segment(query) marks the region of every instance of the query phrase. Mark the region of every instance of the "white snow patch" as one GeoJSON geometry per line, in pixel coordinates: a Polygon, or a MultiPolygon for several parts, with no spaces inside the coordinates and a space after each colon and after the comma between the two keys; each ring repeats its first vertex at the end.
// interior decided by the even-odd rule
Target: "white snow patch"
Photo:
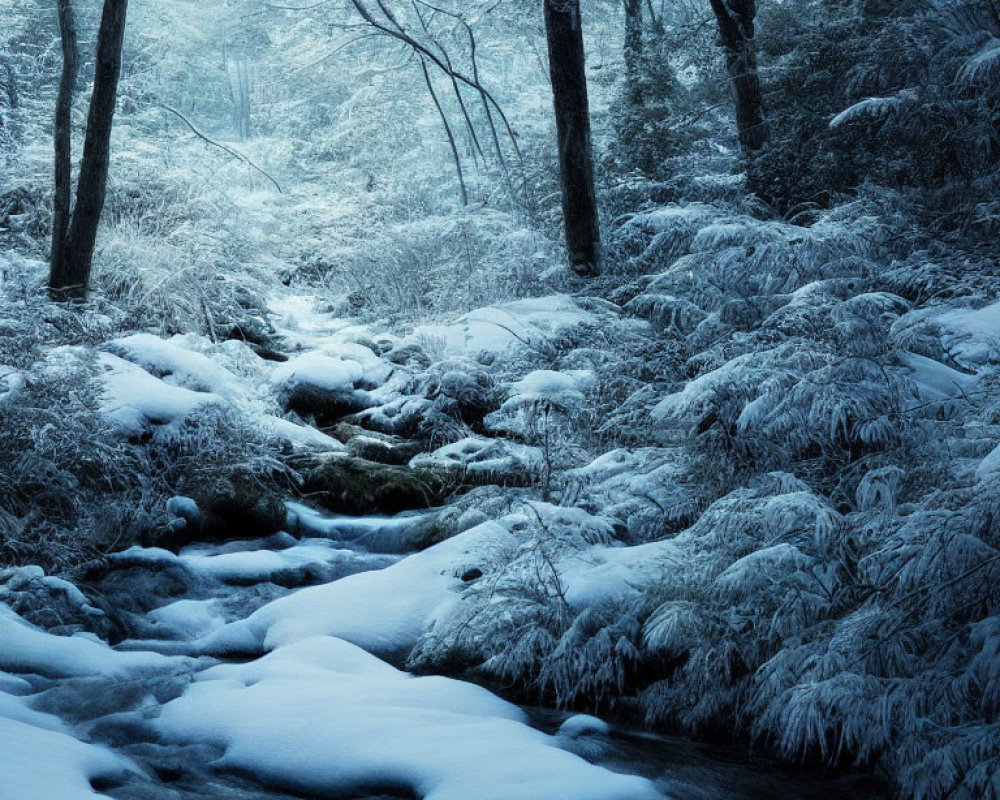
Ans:
{"type": "Polygon", "coordinates": [[[299,792],[324,795],[370,789],[409,788],[425,800],[538,800],[542,798],[571,797],[575,800],[649,800],[662,797],[646,779],[612,773],[558,748],[557,740],[525,725],[523,712],[478,686],[438,677],[413,677],[394,669],[356,647],[333,637],[304,638],[250,664],[218,666],[202,674],[185,695],[167,704],[155,724],[167,738],[178,742],[199,741],[226,746],[218,766],[249,772],[270,783],[299,792]]]}
{"type": "Polygon", "coordinates": [[[144,432],[150,424],[174,427],[199,408],[205,405],[225,402],[218,394],[195,391],[166,383],[134,364],[111,354],[101,353],[98,358],[103,371],[102,377],[104,389],[100,401],[100,408],[103,414],[126,434],[138,435],[144,432]]]}
{"type": "Polygon", "coordinates": [[[309,353],[279,365],[272,373],[271,379],[274,384],[286,387],[298,385],[306,385],[325,390],[353,390],[364,378],[364,369],[357,360],[340,358],[316,353],[309,353]]]}
{"type": "Polygon", "coordinates": [[[90,780],[102,777],[117,775],[138,769],[127,760],[101,747],[81,742],[56,728],[57,722],[42,726],[20,720],[6,717],[0,708],[0,794],[4,800],[98,800],[106,797],[92,790],[90,780]]]}
{"type": "Polygon", "coordinates": [[[514,545],[514,537],[498,523],[487,522],[381,570],[351,575],[329,584],[306,588],[266,605],[244,620],[232,623],[217,634],[195,644],[206,652],[270,650],[318,635],[337,636],[378,655],[395,656],[408,652],[437,615],[442,614],[458,600],[455,589],[462,585],[461,575],[471,568],[483,566],[495,551],[514,545]]]}
{"type": "Polygon", "coordinates": [[[559,728],[558,735],[573,738],[591,735],[604,735],[610,732],[611,728],[606,722],[594,716],[583,714],[577,714],[566,719],[559,728]]]}
{"type": "Polygon", "coordinates": [[[969,391],[977,381],[977,376],[961,372],[927,357],[913,353],[901,351],[900,358],[904,365],[909,368],[919,402],[932,402],[956,397],[969,391]]]}
{"type": "Polygon", "coordinates": [[[296,448],[310,450],[321,450],[330,452],[347,450],[345,446],[338,440],[312,427],[299,424],[287,419],[267,415],[259,418],[259,425],[265,434],[274,436],[287,442],[296,448]]]}
{"type": "Polygon", "coordinates": [[[138,652],[130,653],[117,651],[83,634],[66,637],[49,634],[29,624],[5,605],[0,604],[0,669],[17,673],[33,673],[51,677],[120,676],[149,671],[160,671],[177,665],[178,661],[159,654],[138,652]]]}
{"type": "Polygon", "coordinates": [[[977,310],[957,309],[943,313],[934,320],[942,330],[942,342],[959,365],[974,367],[1000,362],[1000,301],[977,310]]]}
{"type": "Polygon", "coordinates": [[[548,403],[566,409],[572,409],[584,403],[584,393],[596,385],[596,378],[592,370],[570,370],[561,372],[552,370],[537,370],[527,374],[521,379],[510,386],[509,399],[502,405],[505,409],[529,404],[548,403]]]}
{"type": "Polygon", "coordinates": [[[308,540],[282,550],[263,549],[219,552],[210,547],[196,546],[185,548],[177,555],[165,549],[133,547],[110,557],[119,564],[176,565],[202,577],[217,581],[244,584],[266,582],[289,570],[324,566],[335,562],[365,560],[367,556],[354,550],[338,548],[334,542],[323,540],[308,540]]]}
{"type": "Polygon", "coordinates": [[[981,461],[977,468],[975,473],[977,478],[981,479],[994,474],[1000,471],[1000,446],[997,446],[981,461]]]}
{"type": "Polygon", "coordinates": [[[582,308],[568,295],[552,295],[481,308],[466,314],[450,325],[424,325],[416,328],[409,340],[440,343],[445,355],[477,355],[484,352],[501,353],[511,348],[523,346],[538,346],[550,338],[570,328],[584,324],[598,324],[599,316],[582,308]]]}
{"type": "Polygon", "coordinates": [[[193,338],[178,335],[169,340],[147,333],[140,333],[109,342],[112,352],[141,367],[170,386],[178,386],[200,392],[210,392],[233,402],[246,398],[247,386],[240,378],[205,355],[192,349],[197,344],[193,338]]]}

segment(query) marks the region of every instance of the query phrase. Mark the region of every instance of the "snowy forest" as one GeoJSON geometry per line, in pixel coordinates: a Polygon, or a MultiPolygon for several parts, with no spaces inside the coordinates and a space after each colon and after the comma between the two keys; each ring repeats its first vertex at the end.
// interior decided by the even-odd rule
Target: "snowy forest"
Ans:
{"type": "Polygon", "coordinates": [[[0,800],[1000,800],[1000,0],[0,0],[0,800]]]}

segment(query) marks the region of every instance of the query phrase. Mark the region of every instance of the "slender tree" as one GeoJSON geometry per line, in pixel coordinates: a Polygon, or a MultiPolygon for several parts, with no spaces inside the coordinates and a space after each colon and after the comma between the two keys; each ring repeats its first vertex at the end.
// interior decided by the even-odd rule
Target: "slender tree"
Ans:
{"type": "Polygon", "coordinates": [[[562,201],[566,242],[570,263],[576,272],[583,275],[597,275],[600,270],[601,246],[594,180],[589,107],[585,69],[585,58],[579,0],[544,0],[544,10],[548,47],[550,75],[554,99],[562,189],[562,201]]]}
{"type": "MultiPolygon", "coordinates": [[[[105,200],[110,154],[110,140],[122,60],[122,51],[128,0],[104,0],[98,38],[93,90],[90,102],[83,154],[77,186],[75,208],[69,213],[69,127],[68,110],[71,106],[72,83],[64,66],[56,118],[56,204],[54,211],[53,242],[49,282],[50,292],[55,299],[76,299],[85,297],[89,282],[98,227],[105,200]]],[[[59,0],[60,27],[63,36],[64,58],[67,51],[66,31],[73,30],[72,43],[75,52],[75,31],[70,0],[59,0]]]]}
{"type": "Polygon", "coordinates": [[[642,60],[643,54],[643,21],[642,0],[623,0],[625,15],[625,29],[624,56],[626,71],[626,84],[628,99],[633,106],[642,106],[644,101],[641,83],[642,60]]]}
{"type": "Polygon", "coordinates": [[[719,28],[721,43],[725,52],[726,64],[734,99],[739,140],[745,151],[758,151],[767,140],[769,132],[765,117],[761,87],[758,70],[754,34],[754,22],[756,14],[756,0],[710,0],[719,28]]]}
{"type": "Polygon", "coordinates": [[[72,175],[71,146],[71,116],[74,90],[79,70],[79,56],[75,18],[71,0],[58,0],[58,13],[63,59],[62,70],[57,97],[54,127],[54,147],[55,151],[53,212],[51,246],[51,265],[64,263],[64,255],[71,214],[72,175]]]}

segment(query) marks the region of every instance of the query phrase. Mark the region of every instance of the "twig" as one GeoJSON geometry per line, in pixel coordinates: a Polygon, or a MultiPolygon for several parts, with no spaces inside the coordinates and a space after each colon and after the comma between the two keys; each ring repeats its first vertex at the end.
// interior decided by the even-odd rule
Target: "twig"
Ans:
{"type": "Polygon", "coordinates": [[[205,142],[221,149],[238,160],[246,164],[269,180],[275,187],[279,193],[283,193],[282,188],[276,180],[246,156],[230,147],[212,139],[200,130],[186,115],[174,108],[164,103],[157,101],[153,101],[155,105],[173,114],[182,120],[193,133],[205,142]]]}

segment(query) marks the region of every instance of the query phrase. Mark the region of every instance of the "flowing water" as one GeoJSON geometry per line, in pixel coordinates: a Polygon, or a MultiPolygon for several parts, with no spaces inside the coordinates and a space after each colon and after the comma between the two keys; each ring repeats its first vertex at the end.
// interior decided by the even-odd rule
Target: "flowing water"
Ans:
{"type": "MultiPolygon", "coordinates": [[[[245,617],[261,606],[300,587],[332,581],[353,573],[386,568],[403,556],[371,552],[356,544],[358,530],[377,531],[395,523],[375,519],[346,521],[355,544],[329,538],[295,539],[283,533],[265,540],[193,545],[181,551],[179,559],[161,551],[133,551],[94,587],[128,610],[124,615],[136,641],[128,647],[167,650],[215,627],[245,617]]],[[[165,744],[142,725],[141,718],[155,716],[158,707],[185,693],[197,671],[219,663],[217,658],[202,658],[185,672],[126,680],[103,678],[51,680],[39,696],[38,708],[59,714],[95,740],[109,745],[140,764],[148,774],[95,788],[119,800],[271,800],[313,796],[291,794],[246,775],[212,768],[223,748],[202,744],[165,744]]],[[[674,800],[878,800],[885,797],[883,788],[870,779],[826,776],[788,770],[739,748],[710,746],[639,731],[613,728],[607,735],[570,740],[566,749],[613,771],[650,777],[674,800]]],[[[553,733],[568,715],[549,709],[527,708],[532,726],[553,733]]],[[[368,799],[414,796],[398,790],[395,794],[360,794],[347,796],[368,799]]]]}

